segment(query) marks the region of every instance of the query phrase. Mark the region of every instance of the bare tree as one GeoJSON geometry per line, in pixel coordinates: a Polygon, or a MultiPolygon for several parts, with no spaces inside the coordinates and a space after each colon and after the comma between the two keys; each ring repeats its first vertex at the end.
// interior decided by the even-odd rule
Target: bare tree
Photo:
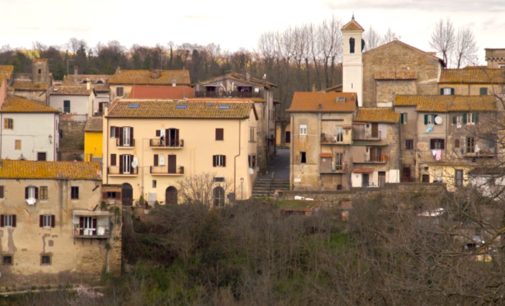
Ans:
{"type": "Polygon", "coordinates": [[[401,38],[389,28],[388,29],[387,31],[382,38],[381,43],[381,44],[385,44],[395,40],[397,40],[401,38]]]}
{"type": "Polygon", "coordinates": [[[437,52],[441,54],[445,66],[449,66],[449,57],[453,51],[456,43],[456,37],[454,28],[453,23],[448,19],[444,20],[440,19],[437,23],[432,33],[431,38],[430,44],[437,52]]]}
{"type": "Polygon", "coordinates": [[[460,28],[457,33],[454,51],[454,60],[456,63],[456,67],[459,68],[466,64],[472,64],[476,62],[477,58],[476,54],[478,50],[475,40],[474,34],[470,28],[460,28]]]}
{"type": "Polygon", "coordinates": [[[381,43],[381,38],[379,33],[377,32],[370,26],[370,28],[365,33],[364,38],[365,42],[365,46],[366,50],[369,50],[378,47],[381,43]]]}
{"type": "Polygon", "coordinates": [[[200,204],[204,205],[208,207],[214,207],[213,203],[214,197],[213,192],[215,187],[219,186],[219,187],[223,188],[225,195],[229,190],[230,183],[226,182],[216,183],[214,180],[215,175],[210,173],[204,173],[202,174],[194,175],[186,177],[178,182],[178,188],[180,195],[183,199],[183,202],[189,204],[200,204]]]}

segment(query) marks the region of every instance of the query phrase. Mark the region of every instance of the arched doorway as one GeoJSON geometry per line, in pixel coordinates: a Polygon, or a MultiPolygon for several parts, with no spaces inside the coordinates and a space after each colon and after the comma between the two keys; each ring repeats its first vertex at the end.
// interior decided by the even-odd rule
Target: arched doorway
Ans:
{"type": "Polygon", "coordinates": [[[131,206],[133,202],[133,190],[132,186],[128,183],[123,183],[122,186],[121,190],[122,196],[122,205],[124,205],[131,206]]]}
{"type": "Polygon", "coordinates": [[[225,192],[223,188],[219,186],[218,186],[213,189],[213,206],[216,207],[220,207],[224,206],[225,198],[225,192]]]}
{"type": "Polygon", "coordinates": [[[177,190],[175,187],[171,186],[170,186],[166,188],[165,195],[165,203],[168,204],[177,204],[177,190]]]}

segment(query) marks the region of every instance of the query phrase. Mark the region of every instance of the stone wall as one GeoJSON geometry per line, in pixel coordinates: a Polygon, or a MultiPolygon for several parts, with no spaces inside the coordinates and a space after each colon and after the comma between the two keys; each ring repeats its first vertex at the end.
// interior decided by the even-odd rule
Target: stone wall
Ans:
{"type": "Polygon", "coordinates": [[[71,161],[76,160],[80,161],[84,160],[84,132],[86,121],[86,116],[74,115],[67,114],[65,115],[60,115],[59,128],[60,133],[59,154],[60,155],[59,160],[66,161],[71,161]]]}

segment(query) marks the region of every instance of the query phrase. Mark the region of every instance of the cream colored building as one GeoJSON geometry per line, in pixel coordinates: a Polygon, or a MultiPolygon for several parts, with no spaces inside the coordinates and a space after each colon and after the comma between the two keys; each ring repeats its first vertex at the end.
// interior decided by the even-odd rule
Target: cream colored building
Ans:
{"type": "Polygon", "coordinates": [[[0,160],[0,254],[2,262],[0,266],[0,288],[14,290],[30,289],[34,286],[55,287],[84,282],[97,283],[104,271],[116,274],[120,274],[121,260],[121,211],[118,206],[120,200],[108,199],[102,204],[102,190],[99,164],[79,162],[52,162],[0,160]]]}
{"type": "Polygon", "coordinates": [[[133,200],[138,201],[141,197],[151,203],[180,203],[182,199],[179,188],[179,181],[205,174],[210,174],[214,181],[213,189],[215,205],[223,205],[229,194],[234,194],[236,199],[246,199],[251,196],[252,186],[257,172],[256,143],[257,115],[252,103],[217,103],[162,100],[154,101],[120,101],[113,103],[104,118],[103,131],[103,163],[104,183],[123,185],[123,204],[131,204],[133,200]]]}

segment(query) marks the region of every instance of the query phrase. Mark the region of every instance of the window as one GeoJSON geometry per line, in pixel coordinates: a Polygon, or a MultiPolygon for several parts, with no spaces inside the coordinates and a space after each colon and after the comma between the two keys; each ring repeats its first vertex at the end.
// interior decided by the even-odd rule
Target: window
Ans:
{"type": "Polygon", "coordinates": [[[51,265],[51,256],[49,255],[41,255],[41,265],[51,265]]]}
{"type": "Polygon", "coordinates": [[[116,158],[117,160],[117,155],[115,154],[111,154],[110,157],[110,165],[112,166],[116,166],[117,163],[116,158]]]}
{"type": "MultiPolygon", "coordinates": [[[[177,147],[181,145],[182,146],[179,141],[179,129],[174,128],[170,128],[165,131],[166,135],[166,145],[170,147],[177,147]]],[[[161,141],[163,144],[163,135],[161,135],[161,141]]]]}
{"type": "Polygon", "coordinates": [[[460,148],[460,140],[459,139],[455,139],[454,143],[454,147],[456,148],[460,148]]]}
{"type": "Polygon", "coordinates": [[[110,138],[115,138],[116,136],[116,131],[117,127],[113,126],[111,126],[110,129],[110,138]]]}
{"type": "Polygon", "coordinates": [[[249,155],[248,158],[248,162],[249,168],[253,168],[252,169],[256,168],[256,155],[249,155]]]}
{"type": "Polygon", "coordinates": [[[39,191],[39,199],[42,200],[48,200],[48,186],[40,186],[39,191]]]}
{"type": "Polygon", "coordinates": [[[441,88],[440,90],[440,94],[443,95],[453,95],[455,94],[455,90],[454,88],[446,87],[445,88],[441,88]]]}
{"type": "Polygon", "coordinates": [[[213,203],[214,207],[220,207],[224,206],[225,200],[225,192],[223,188],[219,186],[213,189],[213,203]]]}
{"type": "Polygon", "coordinates": [[[307,163],[306,152],[300,152],[300,163],[307,163]]]}
{"type": "Polygon", "coordinates": [[[120,165],[119,166],[121,175],[122,174],[127,174],[132,173],[133,167],[132,169],[133,155],[127,154],[126,154],[118,156],[120,157],[119,161],[120,165]]]}
{"type": "Polygon", "coordinates": [[[481,87],[479,90],[479,92],[481,96],[484,95],[488,95],[488,88],[486,87],[481,87]]]}
{"type": "Polygon", "coordinates": [[[4,186],[2,185],[0,185],[0,199],[3,199],[4,197],[4,186]]]}
{"type": "Polygon", "coordinates": [[[307,125],[305,124],[300,124],[299,129],[299,135],[303,136],[307,135],[308,130],[307,129],[307,125]]]}
{"type": "Polygon", "coordinates": [[[350,48],[349,50],[351,54],[355,53],[355,40],[354,38],[350,38],[349,41],[349,48],[350,48]]]}
{"type": "Polygon", "coordinates": [[[213,155],[213,167],[226,167],[226,156],[224,155],[213,155]]]}
{"type": "Polygon", "coordinates": [[[249,140],[249,142],[255,142],[255,133],[256,135],[255,127],[250,127],[249,140]]]}
{"type": "Polygon", "coordinates": [[[71,100],[64,100],[63,111],[65,113],[69,113],[71,112],[70,101],[71,100]]]}
{"type": "Polygon", "coordinates": [[[5,118],[4,121],[4,128],[7,129],[13,129],[13,119],[9,118],[5,118]]]}
{"type": "Polygon", "coordinates": [[[83,216],[79,217],[79,234],[82,236],[91,236],[96,235],[97,223],[97,218],[95,217],[86,217],[83,216]]]}
{"type": "Polygon", "coordinates": [[[430,149],[433,150],[440,149],[444,149],[444,139],[430,139],[430,149]]]}
{"type": "Polygon", "coordinates": [[[458,187],[464,186],[463,185],[463,170],[456,170],[455,173],[455,186],[458,187]]]}
{"type": "Polygon", "coordinates": [[[414,146],[414,143],[413,139],[407,139],[405,142],[405,149],[408,150],[413,150],[414,146]]]}
{"type": "Polygon", "coordinates": [[[152,188],[156,188],[157,186],[157,180],[152,180],[152,188]]]}
{"type": "Polygon", "coordinates": [[[371,147],[369,148],[370,154],[369,161],[374,162],[383,162],[384,160],[384,159],[382,155],[382,148],[378,147],[371,147]]]}
{"type": "Polygon", "coordinates": [[[79,199],[79,187],[77,186],[72,186],[71,189],[71,199],[79,199]]]}
{"type": "Polygon", "coordinates": [[[123,87],[117,87],[116,90],[116,96],[122,96],[124,95],[124,91],[123,87]]]}
{"type": "Polygon", "coordinates": [[[435,124],[435,118],[439,115],[433,114],[425,114],[424,117],[424,124],[427,125],[431,124],[435,124]]]}
{"type": "Polygon", "coordinates": [[[343,142],[343,137],[344,131],[342,127],[337,127],[336,138],[336,142],[343,142]]]}
{"type": "Polygon", "coordinates": [[[215,131],[215,139],[216,141],[220,141],[224,140],[224,129],[222,128],[216,128],[215,131]]]}
{"type": "Polygon", "coordinates": [[[467,137],[466,140],[466,152],[469,153],[474,153],[475,151],[475,141],[473,137],[467,137]]]}
{"type": "Polygon", "coordinates": [[[11,255],[3,255],[2,259],[3,259],[2,263],[4,264],[2,265],[12,265],[13,263],[13,256],[11,255]]]}
{"type": "Polygon", "coordinates": [[[0,227],[16,227],[16,215],[0,215],[0,227]]]}
{"type": "Polygon", "coordinates": [[[479,117],[479,113],[475,112],[470,113],[464,114],[464,123],[470,124],[474,124],[478,123],[479,117]]]}
{"type": "Polygon", "coordinates": [[[133,127],[121,127],[120,130],[119,146],[133,146],[133,127]]]}
{"type": "Polygon", "coordinates": [[[159,155],[157,154],[156,153],[153,157],[153,166],[158,166],[159,164],[159,155]]]}
{"type": "Polygon", "coordinates": [[[54,228],[55,226],[55,215],[40,215],[39,218],[39,226],[41,227],[48,228],[50,227],[54,228]]]}
{"type": "MultiPolygon", "coordinates": [[[[452,116],[452,123],[453,125],[457,125],[458,128],[462,126],[461,125],[463,121],[463,115],[459,114],[457,114],[452,116]]],[[[466,117],[465,115],[465,119],[466,121],[466,117]]]]}
{"type": "Polygon", "coordinates": [[[25,188],[25,199],[29,199],[31,198],[35,199],[38,199],[38,194],[39,188],[34,186],[29,186],[25,188]]]}
{"type": "Polygon", "coordinates": [[[335,158],[335,169],[338,170],[342,170],[343,168],[343,157],[344,153],[336,153],[335,158]]]}
{"type": "Polygon", "coordinates": [[[22,144],[21,140],[20,139],[16,139],[15,142],[15,150],[21,150],[22,144]]]}
{"type": "Polygon", "coordinates": [[[46,152],[37,152],[37,161],[45,161],[47,160],[47,156],[46,152]]]}
{"type": "Polygon", "coordinates": [[[408,118],[408,114],[406,113],[401,113],[400,116],[400,123],[403,124],[407,124],[408,118]]]}

